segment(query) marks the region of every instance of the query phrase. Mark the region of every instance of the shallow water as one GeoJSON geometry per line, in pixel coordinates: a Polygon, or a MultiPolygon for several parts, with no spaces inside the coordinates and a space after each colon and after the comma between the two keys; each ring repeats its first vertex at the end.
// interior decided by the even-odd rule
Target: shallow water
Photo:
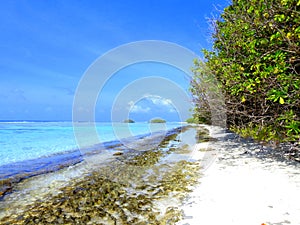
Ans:
{"type": "Polygon", "coordinates": [[[88,123],[81,123],[73,124],[70,122],[0,122],[0,143],[1,147],[0,152],[0,166],[22,161],[27,160],[34,159],[72,150],[78,149],[78,144],[74,134],[74,125],[77,130],[79,129],[83,130],[81,138],[85,140],[85,143],[80,143],[80,147],[88,147],[103,142],[118,140],[139,135],[143,135],[163,130],[168,130],[183,125],[180,123],[168,123],[163,126],[159,124],[137,123],[128,124],[124,123],[96,123],[97,137],[91,136],[89,132],[93,126],[88,123]]]}
{"type": "MultiPolygon", "coordinates": [[[[188,161],[191,154],[192,147],[196,142],[195,136],[196,132],[194,129],[189,129],[179,135],[173,133],[169,133],[170,139],[164,141],[164,139],[157,149],[150,146],[156,146],[158,140],[162,140],[157,136],[152,136],[143,140],[139,139],[131,143],[137,148],[139,147],[140,151],[127,149],[123,149],[119,146],[108,151],[103,151],[98,154],[93,154],[86,157],[84,161],[75,165],[67,167],[58,171],[41,175],[27,179],[16,186],[13,193],[6,195],[0,203],[0,218],[4,216],[21,215],[29,210],[28,208],[37,208],[33,205],[40,201],[39,205],[48,202],[45,206],[51,204],[55,196],[64,195],[74,188],[76,189],[79,183],[84,184],[91,178],[90,175],[94,174],[96,180],[104,176],[108,183],[112,185],[116,185],[126,186],[128,204],[139,195],[143,196],[151,202],[141,200],[141,203],[149,206],[155,204],[158,213],[167,216],[163,213],[179,213],[170,208],[177,204],[180,196],[184,196],[187,187],[183,188],[184,181],[188,187],[189,182],[195,182],[192,178],[196,174],[190,173],[188,176],[184,175],[177,175],[182,173],[182,168],[187,168],[183,171],[189,172],[188,168],[192,169],[193,167],[188,161]],[[158,194],[160,201],[155,203],[156,195],[165,189],[170,191],[163,191],[164,195],[158,194]],[[179,180],[173,178],[177,176],[183,182],[178,185],[179,180]],[[120,151],[123,153],[118,156],[113,154],[120,151]],[[177,192],[182,189],[183,193],[177,196],[177,192]]],[[[111,206],[103,206],[103,208],[111,206]]],[[[132,213],[131,217],[135,217],[132,213]]]]}
{"type": "Polygon", "coordinates": [[[114,149],[119,148],[123,150],[136,148],[132,144],[147,137],[158,137],[156,145],[158,145],[160,141],[168,131],[182,126],[182,123],[151,124],[145,123],[136,123],[132,124],[122,123],[96,123],[98,124],[84,123],[56,122],[0,122],[0,141],[1,145],[0,154],[0,197],[11,191],[16,184],[23,180],[37,175],[56,171],[69,166],[91,159],[89,163],[95,162],[95,157],[88,157],[97,154],[101,157],[114,149]],[[73,136],[76,134],[77,139],[73,136]]]}

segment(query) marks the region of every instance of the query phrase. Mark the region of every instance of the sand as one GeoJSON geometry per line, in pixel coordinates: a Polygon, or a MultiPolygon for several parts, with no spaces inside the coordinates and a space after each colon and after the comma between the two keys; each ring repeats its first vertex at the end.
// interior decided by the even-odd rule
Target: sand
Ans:
{"type": "MultiPolygon", "coordinates": [[[[181,142],[173,141],[179,145],[179,149],[184,147],[188,143],[192,151],[173,152],[160,159],[160,164],[166,164],[183,160],[201,162],[199,184],[193,188],[193,192],[189,193],[183,203],[167,198],[165,202],[157,202],[157,207],[164,211],[170,204],[180,208],[184,214],[183,219],[176,225],[211,225],[233,225],[237,224],[247,225],[264,224],[269,225],[290,224],[295,225],[300,224],[300,165],[291,163],[287,161],[280,161],[276,158],[260,155],[262,146],[240,140],[237,136],[218,127],[204,126],[209,130],[211,138],[209,142],[200,143],[196,144],[195,135],[196,131],[192,129],[181,134],[181,142]]],[[[103,152],[97,157],[93,155],[86,157],[87,164],[81,163],[65,168],[56,172],[30,178],[17,186],[17,190],[5,198],[11,205],[10,209],[20,213],[17,209],[21,198],[24,205],[29,204],[37,199],[43,199],[44,193],[55,192],[60,188],[69,186],[69,180],[85,179],[84,175],[92,169],[96,170],[103,166],[101,162],[111,162],[116,159],[114,153],[122,151],[120,147],[103,152]]],[[[159,143],[162,139],[155,136],[147,140],[140,140],[130,143],[133,147],[145,149],[159,143]]],[[[7,202],[2,202],[4,209],[7,202]]],[[[9,209],[6,213],[10,213],[9,209]]]]}
{"type": "Polygon", "coordinates": [[[206,126],[209,130],[211,136],[219,140],[216,142],[202,143],[195,145],[192,158],[196,160],[202,160],[203,166],[201,173],[200,183],[184,202],[181,208],[184,213],[184,219],[176,224],[181,225],[197,225],[201,224],[208,225],[230,224],[257,225],[265,224],[269,225],[290,224],[295,225],[300,224],[300,165],[283,162],[270,158],[259,158],[254,155],[244,153],[247,151],[259,151],[259,145],[250,145],[242,142],[234,135],[226,132],[220,128],[211,126],[206,126]]]}

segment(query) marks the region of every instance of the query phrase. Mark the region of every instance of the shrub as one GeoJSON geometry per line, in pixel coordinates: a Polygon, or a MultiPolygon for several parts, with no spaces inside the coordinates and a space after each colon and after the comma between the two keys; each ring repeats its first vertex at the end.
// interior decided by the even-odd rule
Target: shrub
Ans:
{"type": "MultiPolygon", "coordinates": [[[[233,0],[230,6],[226,7],[220,17],[212,22],[214,30],[212,37],[214,45],[212,51],[204,50],[205,62],[196,61],[194,71],[197,76],[205,71],[209,70],[219,82],[224,95],[227,112],[227,126],[241,133],[250,128],[254,131],[257,139],[266,140],[270,139],[284,141],[294,141],[299,140],[300,130],[300,32],[300,1],[296,0],[233,0]]],[[[192,82],[191,89],[196,101],[196,107],[200,106],[199,97],[204,91],[197,89],[200,81],[192,82]]]]}

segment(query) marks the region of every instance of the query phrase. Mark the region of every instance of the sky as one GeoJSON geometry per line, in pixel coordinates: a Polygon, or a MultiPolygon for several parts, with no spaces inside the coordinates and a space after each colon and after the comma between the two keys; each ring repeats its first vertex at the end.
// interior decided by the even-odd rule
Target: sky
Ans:
{"type": "MultiPolygon", "coordinates": [[[[63,0],[42,1],[30,0],[12,0],[0,2],[0,120],[61,120],[72,121],[74,97],[79,84],[88,69],[97,59],[113,49],[132,42],[147,40],[157,40],[171,42],[189,49],[201,57],[201,48],[211,48],[210,30],[208,20],[229,4],[227,0],[204,1],[200,0],[130,0],[126,1],[118,0],[111,1],[97,0],[63,0]]],[[[93,110],[97,121],[121,121],[129,117],[137,121],[146,121],[156,117],[162,117],[169,121],[185,120],[189,115],[190,100],[188,96],[189,80],[185,73],[179,69],[162,63],[152,62],[140,62],[125,67],[114,73],[99,92],[97,100],[93,110]],[[181,98],[181,104],[174,102],[181,98]]]]}

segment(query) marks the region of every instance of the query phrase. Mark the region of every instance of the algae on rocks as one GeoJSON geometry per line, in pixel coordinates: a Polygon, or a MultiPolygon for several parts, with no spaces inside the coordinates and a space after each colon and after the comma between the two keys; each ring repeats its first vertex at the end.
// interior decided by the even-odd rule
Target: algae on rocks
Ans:
{"type": "Polygon", "coordinates": [[[176,140],[177,135],[173,135],[165,138],[157,148],[146,151],[125,153],[121,155],[114,162],[104,166],[99,170],[92,172],[81,180],[72,180],[71,185],[61,188],[58,195],[49,195],[42,201],[38,201],[33,204],[28,206],[21,215],[13,215],[0,219],[1,224],[114,224],[155,224],[159,225],[166,224],[174,224],[182,218],[182,212],[173,204],[172,206],[170,199],[177,202],[182,201],[184,197],[198,181],[200,166],[198,162],[192,162],[185,160],[181,160],[166,163],[161,160],[163,157],[174,152],[181,152],[182,149],[172,146],[172,151],[162,151],[167,147],[170,140],[176,140]]]}

